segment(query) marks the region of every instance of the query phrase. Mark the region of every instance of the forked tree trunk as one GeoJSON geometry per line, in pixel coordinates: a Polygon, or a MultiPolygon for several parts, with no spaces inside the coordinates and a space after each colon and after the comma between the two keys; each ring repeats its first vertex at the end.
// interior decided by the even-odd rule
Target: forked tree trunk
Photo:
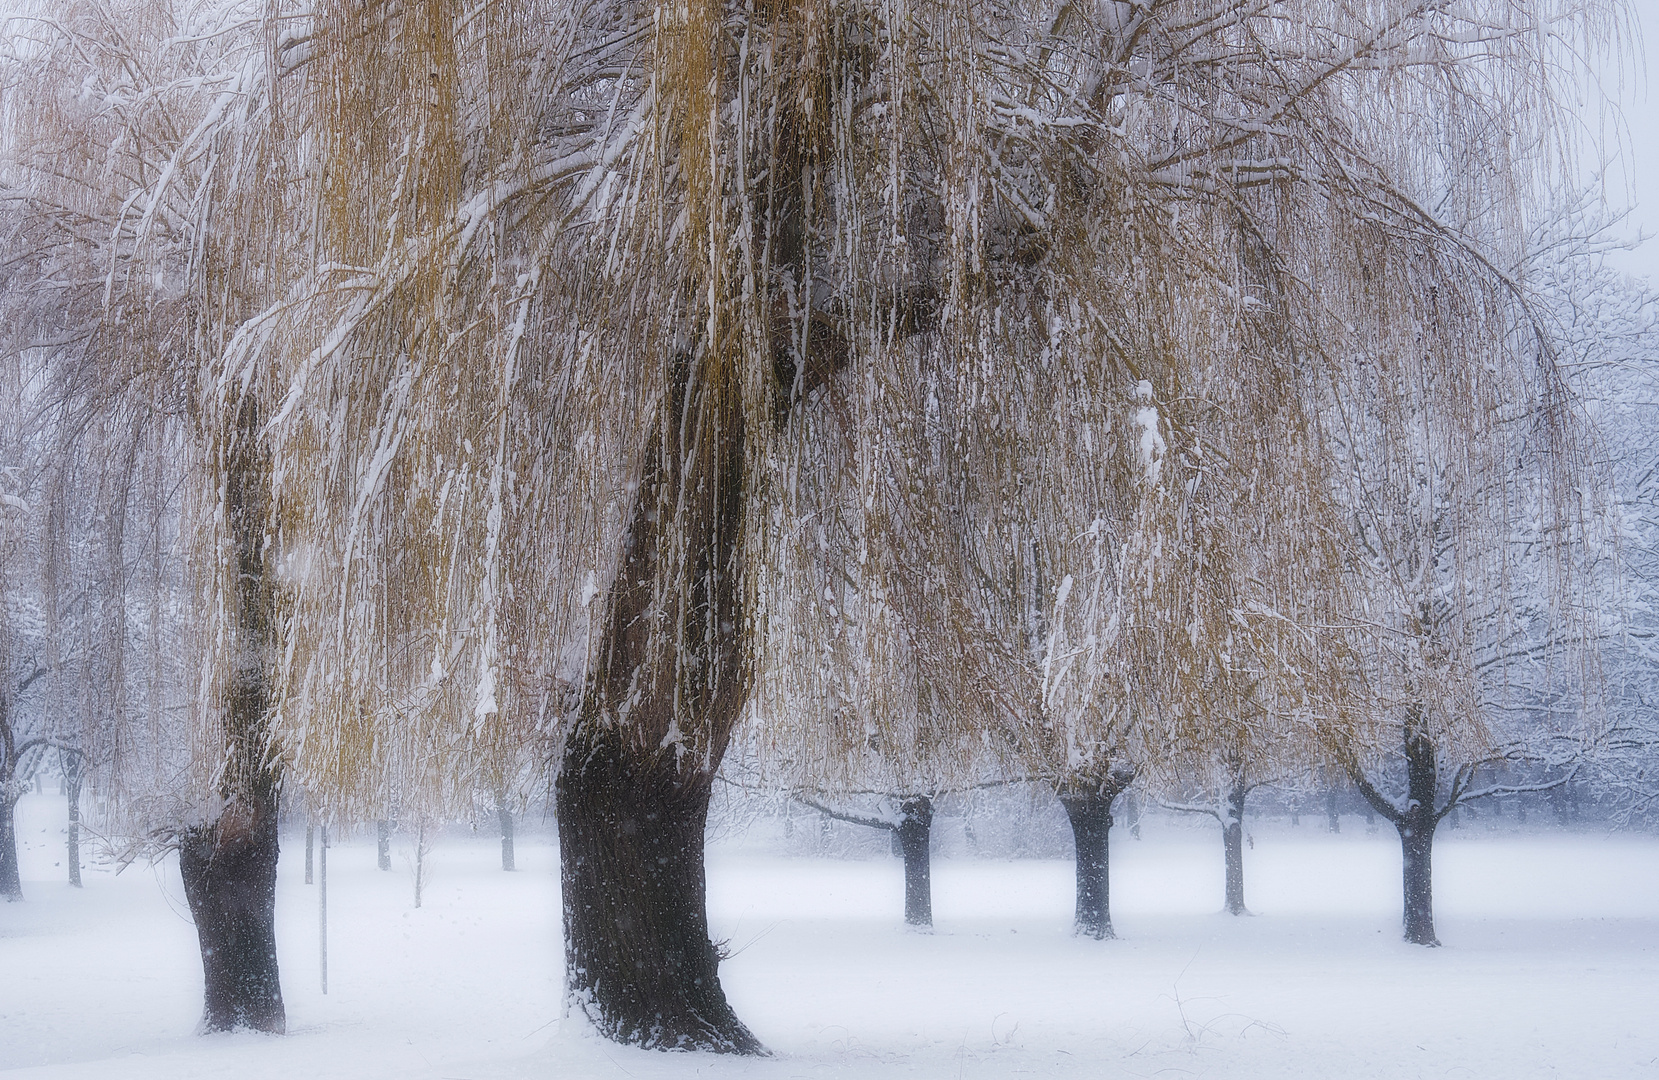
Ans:
{"type": "Polygon", "coordinates": [[[1132,780],[1133,772],[1113,772],[1104,780],[1090,779],[1071,783],[1058,795],[1072,827],[1075,845],[1076,893],[1074,920],[1075,933],[1101,940],[1115,937],[1110,915],[1109,894],[1109,833],[1113,823],[1111,808],[1113,802],[1132,780]]]}
{"type": "Polygon", "coordinates": [[[1245,906],[1243,852],[1243,820],[1248,788],[1241,780],[1235,780],[1229,790],[1222,825],[1225,871],[1225,910],[1234,916],[1250,914],[1245,906]]]}
{"type": "Polygon", "coordinates": [[[932,927],[930,856],[930,833],[934,813],[931,801],[925,794],[906,799],[901,805],[899,823],[895,830],[902,852],[905,876],[905,921],[909,926],[932,927]]]}
{"type": "Polygon", "coordinates": [[[763,1048],[732,1012],[718,980],[719,951],[709,938],[705,901],[704,836],[712,782],[747,690],[748,648],[738,580],[743,532],[743,435],[734,392],[705,361],[681,359],[661,421],[650,441],[620,564],[607,602],[607,624],[577,722],[567,735],[556,785],[566,957],[567,1001],[611,1039],[654,1048],[760,1053],[763,1048]]]}
{"type": "Polygon", "coordinates": [[[1404,726],[1403,752],[1407,767],[1407,792],[1403,810],[1377,790],[1355,761],[1348,764],[1349,774],[1368,804],[1397,827],[1402,847],[1403,939],[1410,943],[1433,947],[1439,945],[1434,926],[1432,895],[1432,843],[1438,822],[1456,803],[1455,793],[1446,807],[1436,809],[1439,785],[1437,751],[1432,739],[1422,730],[1420,716],[1414,709],[1404,726]]]}
{"type": "Polygon", "coordinates": [[[241,408],[221,466],[227,529],[236,561],[234,645],[240,658],[219,707],[219,733],[225,752],[219,816],[207,823],[184,830],[179,837],[180,869],[189,906],[196,923],[204,971],[203,1033],[245,1027],[273,1033],[284,1032],[286,1024],[277,966],[274,928],[280,770],[269,755],[269,691],[266,666],[273,647],[273,602],[264,562],[268,460],[259,447],[260,412],[250,397],[241,408]]]}

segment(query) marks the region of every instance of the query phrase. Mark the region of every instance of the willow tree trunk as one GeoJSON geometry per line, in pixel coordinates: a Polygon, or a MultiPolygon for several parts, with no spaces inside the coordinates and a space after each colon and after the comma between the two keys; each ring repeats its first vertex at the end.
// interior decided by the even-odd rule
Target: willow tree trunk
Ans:
{"type": "Polygon", "coordinates": [[[187,899],[196,923],[204,967],[204,998],[203,1031],[225,1031],[243,1027],[274,1033],[285,1031],[285,1012],[278,973],[274,927],[275,888],[278,851],[275,799],[254,805],[239,803],[208,826],[189,832],[180,842],[180,867],[187,899]]]}
{"type": "Polygon", "coordinates": [[[739,575],[743,532],[743,435],[735,388],[724,384],[709,357],[680,359],[647,454],[621,561],[607,603],[607,625],[576,723],[567,736],[556,784],[568,1001],[609,1038],[653,1048],[759,1053],[763,1048],[732,1011],[718,980],[719,951],[708,935],[704,863],[705,829],[712,783],[747,690],[747,648],[739,575]]]}
{"type": "Polygon", "coordinates": [[[1113,823],[1111,808],[1114,801],[1132,782],[1135,774],[1128,768],[1108,771],[1106,777],[1074,777],[1057,793],[1073,830],[1075,845],[1076,882],[1075,933],[1100,939],[1114,938],[1109,905],[1109,833],[1113,823]]]}
{"type": "Polygon", "coordinates": [[[511,872],[515,870],[514,825],[512,814],[505,795],[498,792],[496,796],[496,803],[501,836],[501,862],[503,871],[511,872]]]}
{"type": "Polygon", "coordinates": [[[21,901],[23,897],[20,879],[15,822],[15,808],[17,801],[6,788],[0,786],[0,896],[9,901],[21,901]]]}
{"type": "Polygon", "coordinates": [[[932,927],[930,855],[931,825],[934,813],[931,801],[927,796],[916,796],[901,803],[899,823],[895,831],[903,855],[905,878],[905,921],[909,926],[932,927]]]}
{"type": "Polygon", "coordinates": [[[1407,764],[1408,794],[1406,805],[1396,822],[1402,845],[1404,938],[1407,942],[1428,946],[1438,946],[1433,917],[1431,861],[1433,838],[1440,817],[1456,803],[1437,813],[1438,764],[1435,744],[1415,723],[1408,721],[1404,736],[1404,751],[1407,764]]]}
{"type": "Polygon", "coordinates": [[[1225,880],[1225,910],[1232,915],[1248,915],[1244,894],[1243,838],[1243,820],[1248,788],[1242,781],[1235,780],[1228,791],[1222,828],[1224,848],[1225,880]]]}
{"type": "Polygon", "coordinates": [[[1089,791],[1063,794],[1059,797],[1073,829],[1075,845],[1076,893],[1074,929],[1077,934],[1101,940],[1114,937],[1109,908],[1109,834],[1113,821],[1110,809],[1116,792],[1089,791]]]}
{"type": "Polygon", "coordinates": [[[82,777],[79,754],[64,753],[61,758],[65,781],[68,820],[66,834],[66,857],[68,865],[68,881],[71,886],[78,888],[82,887],[80,856],[80,800],[82,789],[82,777]]]}
{"type": "Polygon", "coordinates": [[[203,1032],[248,1028],[283,1033],[286,1023],[277,964],[274,927],[280,772],[269,751],[269,693],[267,666],[274,640],[273,601],[264,552],[269,464],[260,447],[260,412],[250,397],[241,408],[220,465],[227,532],[235,560],[234,624],[236,664],[219,707],[218,733],[224,752],[219,812],[212,821],[184,830],[179,837],[180,868],[187,900],[196,924],[204,971],[203,1032]]]}
{"type": "Polygon", "coordinates": [[[1434,924],[1432,893],[1432,844],[1436,823],[1431,813],[1406,814],[1397,826],[1402,846],[1404,939],[1410,943],[1429,946],[1439,946],[1434,924]]]}
{"type": "Polygon", "coordinates": [[[1455,799],[1437,811],[1438,765],[1436,744],[1422,729],[1420,712],[1415,709],[1410,712],[1404,727],[1402,748],[1407,768],[1407,791],[1403,809],[1379,792],[1355,761],[1348,764],[1349,775],[1369,806],[1396,826],[1402,846],[1403,937],[1407,942],[1431,947],[1439,945],[1434,926],[1432,895],[1432,843],[1439,820],[1456,804],[1455,799]]]}

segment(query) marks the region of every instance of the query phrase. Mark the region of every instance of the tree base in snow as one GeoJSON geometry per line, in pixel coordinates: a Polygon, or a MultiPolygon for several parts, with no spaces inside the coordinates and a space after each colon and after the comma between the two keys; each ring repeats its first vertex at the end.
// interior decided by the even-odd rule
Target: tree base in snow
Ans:
{"type": "Polygon", "coordinates": [[[653,1049],[762,1054],[765,1049],[738,1019],[726,999],[718,979],[719,950],[709,938],[705,905],[704,847],[709,791],[707,776],[677,773],[671,754],[647,761],[629,752],[615,732],[591,729],[570,737],[556,787],[569,1006],[583,1014],[597,1032],[615,1041],[653,1049]]]}
{"type": "Polygon", "coordinates": [[[286,1020],[278,973],[274,929],[275,887],[279,849],[275,805],[251,807],[233,801],[213,824],[185,831],[179,842],[180,869],[186,895],[197,928],[204,969],[204,1012],[199,1030],[204,1033],[245,1028],[277,1034],[285,1033],[286,1020]]]}

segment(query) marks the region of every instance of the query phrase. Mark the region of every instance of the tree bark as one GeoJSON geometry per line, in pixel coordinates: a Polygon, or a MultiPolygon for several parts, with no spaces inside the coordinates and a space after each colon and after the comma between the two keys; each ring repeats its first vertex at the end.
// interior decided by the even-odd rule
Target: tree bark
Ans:
{"type": "Polygon", "coordinates": [[[315,825],[307,823],[305,838],[304,883],[308,885],[313,884],[314,878],[313,872],[314,862],[315,825]]]}
{"type": "Polygon", "coordinates": [[[1224,849],[1225,879],[1225,910],[1234,916],[1250,914],[1244,904],[1243,832],[1242,826],[1248,789],[1242,782],[1235,780],[1228,792],[1222,826],[1224,849]]]}
{"type": "Polygon", "coordinates": [[[245,1027],[273,1033],[285,1032],[285,1014],[277,964],[274,928],[276,870],[279,850],[275,799],[255,805],[234,804],[212,824],[185,831],[180,840],[179,858],[186,896],[196,922],[204,969],[204,1009],[201,1031],[227,1031],[245,1027]]]}
{"type": "Polygon", "coordinates": [[[719,951],[709,938],[705,901],[704,836],[712,783],[747,692],[748,652],[739,580],[743,538],[743,432],[735,388],[709,357],[677,360],[667,401],[649,445],[622,556],[608,599],[605,632],[576,723],[567,735],[556,785],[568,998],[608,1038],[653,1048],[762,1053],[762,1047],[731,1010],[718,980],[719,951]]]}
{"type": "Polygon", "coordinates": [[[64,753],[60,758],[65,778],[65,782],[68,818],[66,834],[66,857],[68,861],[68,881],[71,886],[78,888],[82,887],[80,856],[80,798],[82,790],[82,779],[79,754],[64,753]]]}
{"type": "Polygon", "coordinates": [[[377,844],[377,868],[381,871],[391,871],[390,841],[390,824],[388,820],[382,819],[376,822],[377,844]]]}
{"type": "Polygon", "coordinates": [[[8,794],[0,794],[0,896],[9,902],[21,901],[23,897],[20,879],[15,822],[15,808],[17,800],[8,794]]]}
{"type": "Polygon", "coordinates": [[[1132,779],[1133,773],[1112,773],[1107,780],[1073,783],[1059,793],[1059,797],[1072,827],[1075,844],[1076,892],[1074,928],[1076,934],[1101,940],[1115,937],[1110,915],[1109,896],[1109,833],[1113,823],[1111,804],[1132,779]]]}
{"type": "Polygon", "coordinates": [[[1438,946],[1433,917],[1431,860],[1435,823],[1432,813],[1411,815],[1397,825],[1402,846],[1404,917],[1404,937],[1407,942],[1427,946],[1438,946]]]}
{"type": "Polygon", "coordinates": [[[261,420],[257,406],[251,397],[243,403],[219,465],[228,536],[236,558],[233,623],[236,664],[219,707],[219,733],[224,749],[219,812],[212,821],[183,830],[179,836],[180,868],[186,894],[197,928],[204,969],[204,1011],[200,1029],[203,1033],[244,1027],[281,1034],[286,1024],[277,966],[274,928],[280,768],[270,753],[268,663],[274,647],[274,602],[265,564],[269,462],[260,445],[261,420]]]}
{"type": "Polygon", "coordinates": [[[514,824],[511,811],[504,794],[497,793],[496,800],[498,817],[501,833],[501,863],[503,871],[511,872],[515,870],[514,833],[514,824]]]}
{"type": "Polygon", "coordinates": [[[930,864],[930,833],[934,813],[931,801],[926,795],[918,795],[907,799],[900,806],[900,821],[895,831],[902,849],[905,877],[905,921],[909,926],[932,927],[930,864]]]}
{"type": "Polygon", "coordinates": [[[1110,800],[1097,795],[1061,797],[1074,834],[1075,846],[1076,898],[1074,918],[1074,933],[1098,939],[1114,938],[1109,909],[1109,831],[1111,827],[1110,800]]]}
{"type": "Polygon", "coordinates": [[[1355,760],[1346,761],[1347,772],[1367,804],[1397,827],[1402,846],[1403,927],[1406,942],[1432,947],[1440,945],[1434,929],[1432,898],[1432,847],[1435,830],[1441,817],[1456,805],[1456,787],[1446,807],[1436,810],[1439,783],[1437,750],[1432,739],[1423,731],[1419,709],[1412,709],[1403,728],[1403,752],[1407,767],[1407,794],[1403,809],[1384,796],[1371,782],[1355,760]]]}
{"type": "Polygon", "coordinates": [[[704,856],[709,790],[702,778],[682,776],[670,757],[644,763],[615,730],[589,730],[572,735],[557,786],[568,995],[602,1034],[617,1041],[662,1049],[698,1049],[757,1054],[762,1048],[729,1007],[718,979],[719,952],[708,936],[704,856]]]}
{"type": "Polygon", "coordinates": [[[1433,837],[1441,813],[1436,811],[1438,780],[1437,750],[1434,743],[1415,720],[1408,719],[1403,736],[1408,778],[1408,800],[1397,824],[1402,844],[1403,867],[1404,933],[1407,942],[1426,946],[1439,946],[1433,922],[1431,860],[1433,837]]]}

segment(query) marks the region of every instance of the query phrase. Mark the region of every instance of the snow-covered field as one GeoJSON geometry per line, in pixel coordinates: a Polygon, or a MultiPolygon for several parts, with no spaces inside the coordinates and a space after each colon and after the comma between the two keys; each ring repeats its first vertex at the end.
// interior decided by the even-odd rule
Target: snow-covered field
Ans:
{"type": "Polygon", "coordinates": [[[340,843],[329,852],[329,995],[319,991],[316,887],[304,885],[300,838],[287,837],[281,869],[278,934],[291,1034],[195,1037],[201,971],[174,864],[110,874],[89,861],[83,891],[61,884],[61,799],[29,795],[18,809],[26,903],[0,906],[0,1068],[21,1077],[190,1077],[587,1078],[1003,1077],[1659,1077],[1659,838],[1555,833],[1497,834],[1470,827],[1442,836],[1435,855],[1441,950],[1413,948],[1398,941],[1398,849],[1390,830],[1369,835],[1356,823],[1342,834],[1259,825],[1246,867],[1253,919],[1220,916],[1220,843],[1211,831],[1153,824],[1140,842],[1113,834],[1113,909],[1121,940],[1095,943],[1069,935],[1073,872],[1068,862],[941,860],[934,865],[935,934],[901,928],[902,884],[897,860],[825,861],[722,848],[709,861],[711,921],[733,953],[722,974],[739,1013],[776,1054],[763,1060],[625,1050],[557,1020],[560,972],[555,852],[521,836],[518,874],[501,873],[494,838],[448,838],[435,849],[424,906],[416,911],[403,847],[390,874],[375,870],[372,838],[340,843]]]}

